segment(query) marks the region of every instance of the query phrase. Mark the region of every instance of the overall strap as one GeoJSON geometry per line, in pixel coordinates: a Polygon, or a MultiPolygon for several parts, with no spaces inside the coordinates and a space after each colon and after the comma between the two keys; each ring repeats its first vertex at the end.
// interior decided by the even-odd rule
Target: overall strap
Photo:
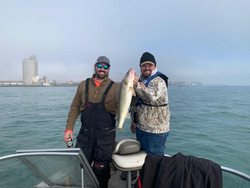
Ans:
{"type": "Polygon", "coordinates": [[[89,82],[90,78],[89,77],[86,81],[85,90],[85,104],[89,103],[88,102],[89,90],[89,82]]]}
{"type": "Polygon", "coordinates": [[[102,101],[104,102],[107,95],[110,89],[114,83],[115,82],[111,81],[104,93],[103,96],[102,101]]]}

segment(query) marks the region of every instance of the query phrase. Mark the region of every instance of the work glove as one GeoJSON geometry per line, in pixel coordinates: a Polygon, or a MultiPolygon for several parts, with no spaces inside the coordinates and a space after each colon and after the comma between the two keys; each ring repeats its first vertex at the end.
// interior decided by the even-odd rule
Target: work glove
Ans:
{"type": "Polygon", "coordinates": [[[65,129],[64,140],[66,144],[68,140],[68,136],[70,135],[70,136],[73,141],[73,133],[72,135],[73,131],[74,130],[67,129],[66,131],[65,129]]]}

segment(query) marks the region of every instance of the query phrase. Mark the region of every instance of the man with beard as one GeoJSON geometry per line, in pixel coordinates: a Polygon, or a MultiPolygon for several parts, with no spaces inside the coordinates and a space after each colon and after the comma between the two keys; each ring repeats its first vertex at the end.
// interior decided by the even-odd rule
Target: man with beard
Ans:
{"type": "Polygon", "coordinates": [[[81,148],[83,151],[90,165],[93,163],[93,170],[99,181],[101,188],[107,188],[110,177],[110,172],[109,163],[111,159],[114,148],[115,134],[115,117],[117,106],[117,101],[116,97],[119,90],[119,84],[114,82],[108,78],[110,67],[110,62],[108,58],[104,56],[100,56],[94,65],[95,74],[91,77],[81,82],[78,88],[70,108],[64,138],[66,143],[69,135],[73,140],[73,128],[76,120],[81,113],[81,128],[77,137],[76,148],[81,148]]]}
{"type": "MultiPolygon", "coordinates": [[[[141,144],[142,149],[146,151],[149,154],[160,155],[164,155],[164,152],[166,140],[169,133],[169,126],[170,114],[168,102],[168,77],[163,74],[157,70],[156,65],[156,61],[153,55],[147,52],[144,52],[140,60],[141,75],[138,83],[133,83],[137,86],[135,90],[138,99],[133,98],[132,102],[134,105],[132,109],[131,116],[132,114],[131,132],[136,134],[137,139],[141,144]]],[[[138,81],[137,77],[136,81],[138,81]]]]}

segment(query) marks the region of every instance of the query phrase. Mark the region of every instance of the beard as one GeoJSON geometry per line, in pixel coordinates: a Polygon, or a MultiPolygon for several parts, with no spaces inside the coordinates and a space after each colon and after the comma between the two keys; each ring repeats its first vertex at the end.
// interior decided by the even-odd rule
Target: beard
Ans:
{"type": "Polygon", "coordinates": [[[106,71],[98,70],[100,71],[95,71],[95,74],[97,78],[102,79],[106,79],[104,78],[108,77],[108,72],[106,71]]]}
{"type": "Polygon", "coordinates": [[[146,79],[151,76],[152,72],[151,70],[144,70],[142,73],[144,79],[146,79]]]}

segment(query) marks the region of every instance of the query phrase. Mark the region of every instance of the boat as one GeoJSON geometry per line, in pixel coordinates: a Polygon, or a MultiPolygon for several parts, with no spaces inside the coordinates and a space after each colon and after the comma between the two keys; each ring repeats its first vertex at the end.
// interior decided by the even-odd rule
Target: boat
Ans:
{"type": "MultiPolygon", "coordinates": [[[[1,188],[5,188],[20,187],[24,188],[28,187],[39,188],[63,188],[67,187],[76,188],[98,188],[99,184],[97,179],[83,152],[80,148],[72,148],[68,149],[50,149],[28,150],[17,150],[14,154],[6,156],[0,157],[0,180],[1,188]]],[[[131,180],[131,171],[136,171],[141,169],[147,154],[140,149],[140,144],[136,139],[120,137],[116,139],[115,149],[113,154],[112,161],[110,164],[111,168],[111,178],[109,182],[109,188],[132,188],[137,179],[131,180]],[[125,181],[120,178],[122,172],[128,171],[128,179],[125,181]]],[[[250,187],[250,176],[242,172],[227,167],[221,166],[223,174],[223,184],[225,188],[238,187],[250,187]]],[[[172,157],[168,155],[164,155],[167,157],[172,157]]]]}

